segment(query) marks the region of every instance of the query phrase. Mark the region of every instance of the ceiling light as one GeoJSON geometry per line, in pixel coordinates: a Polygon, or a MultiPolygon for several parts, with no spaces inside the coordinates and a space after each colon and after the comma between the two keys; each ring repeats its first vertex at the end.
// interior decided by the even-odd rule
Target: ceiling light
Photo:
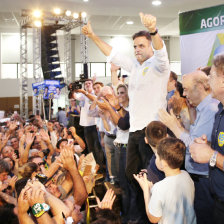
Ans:
{"type": "Polygon", "coordinates": [[[154,0],[153,2],[152,0],[152,5],[157,6],[161,5],[163,3],[159,0],[154,0]]]}
{"type": "Polygon", "coordinates": [[[61,14],[61,9],[60,8],[56,8],[53,10],[54,14],[59,15],[61,14]]]}
{"type": "Polygon", "coordinates": [[[126,24],[129,25],[133,25],[135,23],[132,21],[127,21],[126,24]]]}
{"type": "Polygon", "coordinates": [[[39,10],[34,10],[36,11],[33,11],[32,15],[34,16],[32,17],[39,18],[42,16],[42,12],[39,10]]]}
{"type": "Polygon", "coordinates": [[[40,20],[36,20],[35,22],[34,20],[34,25],[37,27],[41,27],[42,26],[42,22],[40,20]]]}
{"type": "Polygon", "coordinates": [[[70,15],[71,17],[71,11],[70,10],[66,10],[65,15],[69,17],[70,15]]]}
{"type": "Polygon", "coordinates": [[[79,14],[77,13],[73,13],[73,18],[78,19],[79,18],[79,14]]]}
{"type": "Polygon", "coordinates": [[[86,18],[87,14],[86,12],[82,12],[81,15],[82,18],[86,18]]]}
{"type": "Polygon", "coordinates": [[[90,0],[83,0],[83,2],[88,2],[90,0]]]}

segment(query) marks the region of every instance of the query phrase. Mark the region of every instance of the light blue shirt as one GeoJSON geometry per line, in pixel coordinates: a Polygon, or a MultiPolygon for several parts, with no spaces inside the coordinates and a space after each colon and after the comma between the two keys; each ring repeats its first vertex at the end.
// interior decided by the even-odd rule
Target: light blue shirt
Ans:
{"type": "Polygon", "coordinates": [[[188,172],[191,173],[202,175],[208,175],[209,167],[208,163],[206,164],[201,164],[194,162],[190,155],[189,148],[190,144],[192,144],[195,138],[200,137],[204,134],[207,136],[208,141],[211,141],[211,135],[213,127],[216,112],[218,111],[218,107],[219,101],[215,99],[212,98],[209,94],[196,108],[197,115],[196,116],[195,122],[190,127],[189,133],[183,132],[180,137],[180,138],[185,144],[187,148],[186,147],[185,167],[188,172]]]}

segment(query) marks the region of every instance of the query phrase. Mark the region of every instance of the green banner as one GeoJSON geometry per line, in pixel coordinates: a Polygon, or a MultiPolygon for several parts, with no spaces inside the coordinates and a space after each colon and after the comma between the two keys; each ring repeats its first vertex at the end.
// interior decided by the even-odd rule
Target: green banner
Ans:
{"type": "Polygon", "coordinates": [[[215,30],[224,29],[224,5],[218,5],[220,6],[216,6],[202,9],[185,12],[179,14],[179,23],[180,35],[192,34],[197,33],[206,32],[215,30]]]}

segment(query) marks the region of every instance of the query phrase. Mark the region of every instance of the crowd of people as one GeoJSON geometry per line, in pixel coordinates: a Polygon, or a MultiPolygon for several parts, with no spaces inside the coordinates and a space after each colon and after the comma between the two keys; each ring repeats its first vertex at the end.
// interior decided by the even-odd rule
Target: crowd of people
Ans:
{"type": "Polygon", "coordinates": [[[120,53],[103,41],[94,33],[90,23],[82,27],[83,34],[90,38],[105,55],[111,63],[111,75],[112,85],[106,85],[96,80],[86,79],[83,87],[71,91],[70,98],[70,107],[65,111],[59,107],[56,120],[47,122],[40,115],[32,115],[27,120],[14,113],[7,122],[1,124],[0,139],[0,223],[14,224],[49,223],[99,223],[117,224],[121,223],[202,224],[221,224],[224,217],[224,123],[223,117],[224,91],[224,54],[215,56],[212,66],[198,69],[182,76],[181,83],[177,79],[177,75],[170,70],[166,47],[158,32],[155,16],[140,13],[140,18],[147,31],[141,31],[133,35],[135,60],[120,53]],[[108,189],[102,201],[97,197],[98,208],[94,217],[89,214],[88,203],[89,183],[94,179],[81,169],[85,164],[88,153],[92,153],[97,165],[95,169],[99,174],[103,174],[104,181],[109,182],[113,187],[121,189],[121,211],[119,215],[113,211],[113,204],[116,199],[113,189],[108,189]],[[118,72],[121,67],[130,73],[128,85],[118,78],[118,72]],[[80,116],[80,125],[84,129],[83,133],[77,131],[77,124],[68,121],[69,116],[80,116]]]}

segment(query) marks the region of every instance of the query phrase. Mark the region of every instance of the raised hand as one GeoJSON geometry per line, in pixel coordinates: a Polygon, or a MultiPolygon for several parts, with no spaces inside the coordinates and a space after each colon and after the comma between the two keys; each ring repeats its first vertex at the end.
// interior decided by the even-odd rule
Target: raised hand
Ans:
{"type": "Polygon", "coordinates": [[[117,72],[120,68],[121,67],[114,65],[116,64],[110,63],[111,65],[111,72],[117,72]]]}
{"type": "Polygon", "coordinates": [[[109,209],[111,210],[115,199],[116,197],[116,195],[115,195],[113,190],[112,189],[108,189],[102,201],[100,202],[99,198],[97,197],[96,196],[97,203],[99,208],[104,209],[109,209]]]}
{"type": "Polygon", "coordinates": [[[76,134],[76,128],[73,126],[69,128],[69,129],[74,137],[76,134]]]}
{"type": "Polygon", "coordinates": [[[34,139],[34,135],[31,133],[27,133],[25,141],[27,145],[31,145],[33,143],[34,139]]]}
{"type": "Polygon", "coordinates": [[[142,24],[148,29],[150,33],[152,33],[156,31],[156,17],[153,16],[149,14],[143,14],[142,12],[140,13],[139,14],[139,15],[141,19],[142,24]]]}
{"type": "Polygon", "coordinates": [[[74,167],[76,167],[76,164],[74,158],[74,154],[71,150],[65,149],[64,148],[61,152],[60,156],[61,162],[62,163],[64,168],[68,170],[69,170],[74,167]]]}
{"type": "Polygon", "coordinates": [[[144,175],[136,174],[138,175],[133,174],[134,177],[139,184],[143,191],[143,192],[146,191],[150,190],[152,188],[153,184],[152,182],[148,181],[146,173],[142,174],[144,175]]]}
{"type": "Polygon", "coordinates": [[[88,21],[87,25],[86,25],[82,27],[82,33],[88,37],[90,37],[91,38],[94,34],[93,29],[92,31],[91,23],[88,21]]]}
{"type": "Polygon", "coordinates": [[[46,142],[50,142],[50,138],[47,132],[48,131],[46,131],[43,129],[41,129],[39,133],[40,133],[41,139],[46,142]]]}
{"type": "Polygon", "coordinates": [[[110,103],[105,99],[102,97],[101,96],[101,100],[103,100],[103,102],[97,101],[96,102],[100,109],[105,110],[109,110],[111,107],[110,103]]]}

